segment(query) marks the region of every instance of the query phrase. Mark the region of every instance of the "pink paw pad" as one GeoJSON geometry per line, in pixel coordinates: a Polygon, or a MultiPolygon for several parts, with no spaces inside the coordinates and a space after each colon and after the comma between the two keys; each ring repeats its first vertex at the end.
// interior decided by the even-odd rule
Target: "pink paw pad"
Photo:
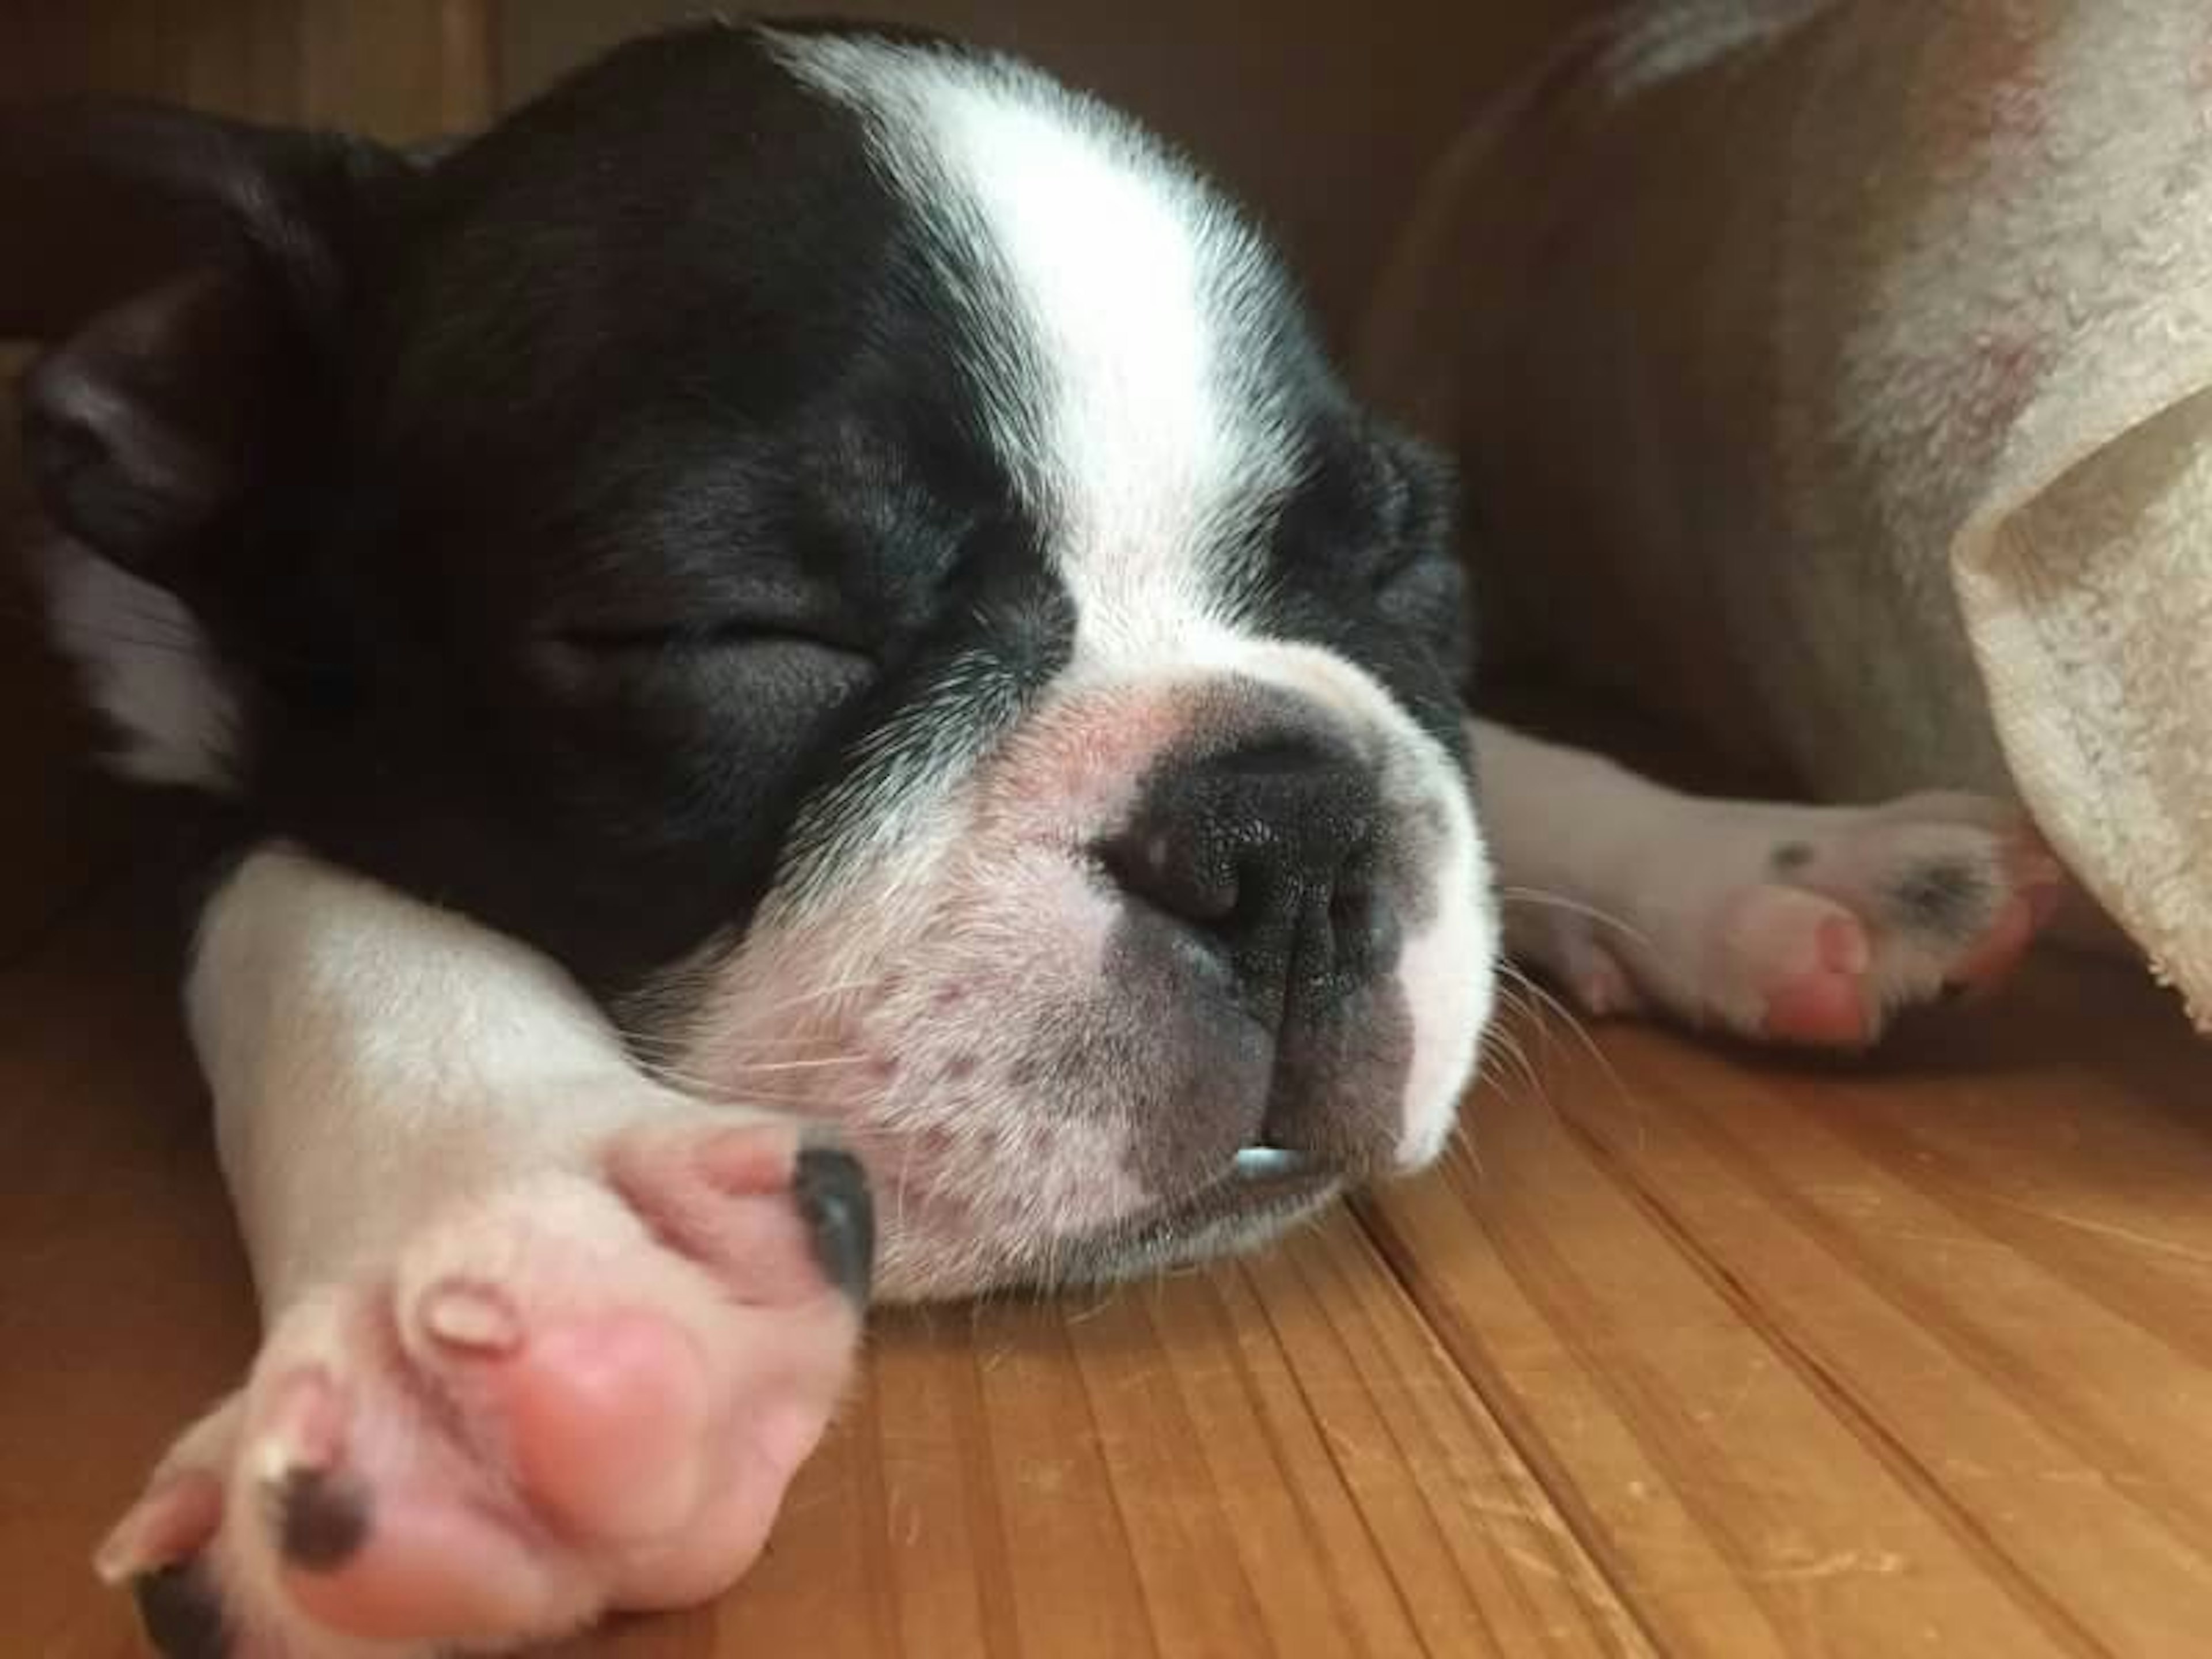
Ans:
{"type": "Polygon", "coordinates": [[[851,1367],[872,1252],[872,1209],[860,1166],[842,1152],[800,1148],[791,1128],[697,1127],[626,1136],[609,1147],[605,1176],[548,1176],[428,1228],[391,1267],[277,1322],[242,1399],[191,1434],[100,1553],[103,1575],[135,1581],[148,1632],[161,1652],[183,1656],[316,1652],[353,1638],[416,1649],[495,1650],[575,1628],[608,1610],[681,1605],[712,1595],[739,1577],[760,1549],[791,1475],[828,1423],[851,1367]]]}
{"type": "Polygon", "coordinates": [[[1739,967],[1761,987],[1758,1032],[1772,1041],[1831,1048],[1863,1048],[1879,1036],[1890,1012],[1914,1003],[1985,994],[2010,976],[2057,908],[2063,893],[2064,872],[2037,839],[2016,828],[2002,833],[1982,823],[1927,822],[1894,807],[1827,866],[1814,860],[1802,880],[1756,887],[1741,899],[1734,921],[1739,967]]]}
{"type": "Polygon", "coordinates": [[[1864,927],[1849,909],[1825,897],[1782,884],[1760,884],[1740,893],[1720,915],[1709,973],[1715,986],[1746,988],[1734,998],[1753,1011],[1751,1029],[1771,1042],[1852,1048],[1868,1041],[1872,1023],[1864,990],[1874,948],[1864,927]]]}
{"type": "Polygon", "coordinates": [[[1822,917],[1813,930],[1815,965],[1786,981],[1768,994],[1761,1033],[1774,1041],[1813,1046],[1856,1048],[1870,1042],[1873,1034],[1865,982],[1872,958],[1872,948],[1864,929],[1853,916],[1839,913],[1822,917]]]}

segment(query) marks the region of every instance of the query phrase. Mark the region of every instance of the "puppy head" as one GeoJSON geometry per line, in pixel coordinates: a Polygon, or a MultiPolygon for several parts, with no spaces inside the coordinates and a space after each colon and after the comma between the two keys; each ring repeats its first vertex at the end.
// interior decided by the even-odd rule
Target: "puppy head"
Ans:
{"type": "Polygon", "coordinates": [[[1488,1012],[1495,929],[1459,725],[1465,623],[1437,467],[1346,398],[1259,240],[1186,167],[1116,117],[1024,68],[922,40],[717,27],[633,46],[432,166],[327,141],[185,124],[210,160],[165,198],[216,198],[226,250],[75,335],[33,374],[27,431],[47,505],[82,550],[61,562],[57,615],[146,774],[234,791],[263,825],[540,945],[593,989],[647,1062],[687,1088],[835,1122],[884,1190],[884,1285],[906,1295],[1124,1271],[1242,1242],[1318,1203],[1344,1181],[1420,1164],[1443,1144],[1488,1012]],[[128,604],[184,632],[190,687],[163,697],[105,614],[128,604]]]}

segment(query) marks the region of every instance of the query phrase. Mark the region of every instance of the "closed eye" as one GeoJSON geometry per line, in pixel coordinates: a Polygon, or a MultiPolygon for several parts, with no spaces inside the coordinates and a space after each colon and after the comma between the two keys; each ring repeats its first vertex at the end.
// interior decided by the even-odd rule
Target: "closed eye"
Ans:
{"type": "Polygon", "coordinates": [[[704,624],[595,624],[556,629],[547,635],[547,641],[574,651],[613,655],[647,653],[720,650],[759,645],[796,644],[862,657],[871,654],[861,643],[826,625],[746,618],[704,624]]]}
{"type": "Polygon", "coordinates": [[[532,653],[553,688],[595,701],[611,696],[628,700],[704,697],[717,703],[766,695],[786,700],[806,688],[805,699],[841,701],[874,679],[879,665],[872,651],[837,634],[805,626],[742,619],[707,625],[598,624],[555,630],[540,636],[532,653]]]}

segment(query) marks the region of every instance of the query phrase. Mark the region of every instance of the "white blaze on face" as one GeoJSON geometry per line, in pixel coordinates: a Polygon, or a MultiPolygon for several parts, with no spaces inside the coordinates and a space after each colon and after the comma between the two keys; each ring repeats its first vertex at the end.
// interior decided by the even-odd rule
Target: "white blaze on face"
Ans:
{"type": "Polygon", "coordinates": [[[1018,64],[858,39],[810,37],[785,44],[786,63],[805,81],[854,107],[870,123],[885,171],[1014,310],[1012,317],[975,319],[979,330],[1008,335],[1011,380],[995,423],[997,444],[1042,525],[1076,618],[1072,675],[1105,677],[1159,665],[1224,665],[1235,647],[1234,563],[1239,540],[1296,480],[1298,449],[1280,391],[1265,377],[1265,334],[1284,298],[1273,264],[1251,232],[1185,168],[1115,113],[1018,64]]]}

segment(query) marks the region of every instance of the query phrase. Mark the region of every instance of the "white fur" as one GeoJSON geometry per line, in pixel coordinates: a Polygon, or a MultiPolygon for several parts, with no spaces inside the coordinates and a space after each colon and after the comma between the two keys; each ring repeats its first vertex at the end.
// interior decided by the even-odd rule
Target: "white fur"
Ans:
{"type": "Polygon", "coordinates": [[[1121,117],[1015,62],[855,39],[811,37],[786,42],[785,59],[801,77],[855,108],[871,123],[886,171],[975,269],[1008,290],[1016,315],[977,320],[980,330],[1015,330],[1021,349],[1009,363],[1042,374],[1042,387],[1011,387],[996,427],[1000,447],[1048,530],[1051,554],[1075,604],[1078,664],[1121,666],[1184,659],[1218,641],[1237,614],[1233,547],[1296,479],[1299,456],[1279,391],[1264,378],[1255,337],[1280,301],[1280,284],[1263,249],[1226,204],[1121,117]]]}
{"type": "Polygon", "coordinates": [[[2014,808],[1976,796],[1929,793],[1872,806],[1789,805],[1687,796],[1589,752],[1541,742],[1482,721],[1469,722],[1489,802],[1486,823],[1504,877],[1510,954],[1543,972],[1588,1012],[1601,1014],[1662,1009],[1686,1021],[1760,1036],[1776,991],[1817,962],[1820,928],[1848,916],[1869,936],[1869,958],[1863,979],[1870,1038],[1896,1009],[1933,998],[1972,957],[2034,868],[2024,820],[2014,808]],[[1920,926],[1893,896],[1938,871],[1969,882],[1953,926],[1920,926]]]}
{"type": "MultiPolygon", "coordinates": [[[[392,1305],[416,1305],[461,1250],[473,1274],[499,1270],[498,1231],[468,1229],[468,1216],[498,1217],[500,1199],[582,1249],[599,1242],[605,1190],[548,1179],[557,1171],[592,1172],[610,1136],[641,1123],[678,1120],[696,1107],[639,1075],[604,1016],[555,964],[503,937],[279,845],[257,849],[208,902],[187,988],[191,1031],[214,1096],[219,1152],[259,1294],[265,1333],[293,1358],[311,1355],[341,1382],[378,1376],[386,1360],[364,1338],[346,1293],[396,1274],[392,1305]]],[[[238,1443],[247,1409],[241,1392],[179,1441],[162,1467],[208,1470],[230,1489],[225,1524],[207,1553],[231,1613],[252,1630],[245,1650],[343,1659],[419,1659],[430,1647],[343,1638],[304,1613],[269,1532],[251,1523],[270,1456],[285,1467],[279,1442],[238,1443]]],[[[392,1422],[354,1417],[349,1433],[392,1435],[392,1422]]],[[[561,1588],[587,1598],[590,1583],[579,1577],[561,1588]]]]}
{"type": "Polygon", "coordinates": [[[222,791],[234,784],[240,738],[235,697],[198,624],[174,597],[73,544],[59,540],[46,549],[44,562],[53,638],[76,665],[87,696],[112,725],[118,744],[107,759],[116,771],[137,781],[222,791]]]}
{"type": "Polygon", "coordinates": [[[208,903],[186,994],[191,1033],[214,1097],[219,1152],[268,1318],[359,1264],[386,1259],[423,1220],[453,1200],[575,1159],[627,1124],[688,1104],[639,1076],[605,1016],[553,963],[506,938],[289,848],[270,846],[253,854],[208,903]]]}

